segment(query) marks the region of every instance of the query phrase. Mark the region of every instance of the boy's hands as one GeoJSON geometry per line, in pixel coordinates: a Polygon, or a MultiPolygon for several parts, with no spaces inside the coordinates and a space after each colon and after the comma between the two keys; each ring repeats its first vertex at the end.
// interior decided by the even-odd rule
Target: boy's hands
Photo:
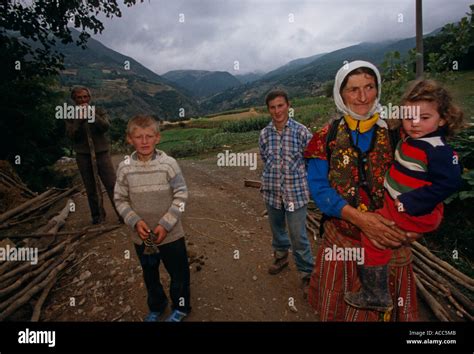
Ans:
{"type": "Polygon", "coordinates": [[[160,244],[166,237],[168,232],[167,231],[162,225],[157,225],[155,229],[153,231],[156,235],[157,236],[157,240],[155,242],[156,244],[160,244]]]}
{"type": "Polygon", "coordinates": [[[150,232],[151,231],[147,224],[146,224],[144,220],[141,220],[136,223],[135,228],[138,234],[143,240],[147,239],[150,232]]]}

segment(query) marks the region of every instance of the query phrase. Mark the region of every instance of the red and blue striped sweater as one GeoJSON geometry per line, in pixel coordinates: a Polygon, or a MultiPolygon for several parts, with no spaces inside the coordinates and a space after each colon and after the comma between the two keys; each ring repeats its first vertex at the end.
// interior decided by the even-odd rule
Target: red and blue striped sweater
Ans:
{"type": "Polygon", "coordinates": [[[403,205],[404,211],[413,216],[418,216],[431,213],[438,204],[442,202],[461,187],[461,167],[456,152],[445,142],[445,129],[441,128],[421,138],[414,139],[408,136],[400,141],[396,149],[394,163],[386,174],[384,186],[393,199],[397,198],[403,205]]]}

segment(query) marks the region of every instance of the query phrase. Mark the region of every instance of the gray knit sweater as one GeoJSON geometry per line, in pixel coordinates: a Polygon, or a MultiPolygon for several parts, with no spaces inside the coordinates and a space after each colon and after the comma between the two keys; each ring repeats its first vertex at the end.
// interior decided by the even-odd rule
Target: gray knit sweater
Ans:
{"type": "MultiPolygon", "coordinates": [[[[188,197],[188,193],[184,178],[176,160],[159,150],[155,150],[155,154],[150,161],[143,162],[138,159],[135,151],[130,158],[121,162],[118,168],[114,196],[115,206],[128,225],[135,231],[135,226],[138,221],[143,219],[152,230],[160,223],[168,232],[167,236],[160,245],[172,242],[184,236],[184,232],[180,220],[188,197]]],[[[134,231],[132,238],[133,242],[139,245],[143,243],[142,239],[134,231]]]]}

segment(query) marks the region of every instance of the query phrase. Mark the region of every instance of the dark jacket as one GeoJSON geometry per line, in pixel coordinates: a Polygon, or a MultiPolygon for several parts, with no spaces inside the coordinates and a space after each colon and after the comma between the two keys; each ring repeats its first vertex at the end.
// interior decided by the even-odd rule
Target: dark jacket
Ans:
{"type": "Polygon", "coordinates": [[[84,125],[88,123],[94,144],[95,150],[97,152],[104,152],[109,150],[109,139],[105,134],[110,126],[110,122],[105,110],[96,107],[95,114],[95,120],[93,124],[84,119],[76,119],[66,120],[66,134],[73,142],[73,146],[76,153],[89,154],[90,152],[87,140],[87,137],[84,125]]]}

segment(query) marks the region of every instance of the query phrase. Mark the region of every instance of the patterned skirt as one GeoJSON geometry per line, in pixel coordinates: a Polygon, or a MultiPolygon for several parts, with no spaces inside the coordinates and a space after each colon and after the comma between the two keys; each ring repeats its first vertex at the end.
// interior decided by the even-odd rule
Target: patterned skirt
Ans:
{"type": "MultiPolygon", "coordinates": [[[[325,248],[333,249],[334,246],[343,248],[350,247],[360,247],[360,241],[349,238],[340,233],[332,221],[326,221],[322,243],[318,247],[315,265],[311,278],[308,296],[309,302],[319,316],[321,321],[383,321],[383,314],[377,311],[357,309],[345,303],[344,298],[345,293],[360,290],[360,284],[357,274],[357,262],[345,260],[331,260],[325,259],[325,248]]],[[[412,265],[412,256],[410,247],[403,247],[394,251],[392,259],[389,264],[389,287],[394,304],[391,316],[391,321],[418,321],[418,310],[416,292],[416,287],[412,265]]]]}

